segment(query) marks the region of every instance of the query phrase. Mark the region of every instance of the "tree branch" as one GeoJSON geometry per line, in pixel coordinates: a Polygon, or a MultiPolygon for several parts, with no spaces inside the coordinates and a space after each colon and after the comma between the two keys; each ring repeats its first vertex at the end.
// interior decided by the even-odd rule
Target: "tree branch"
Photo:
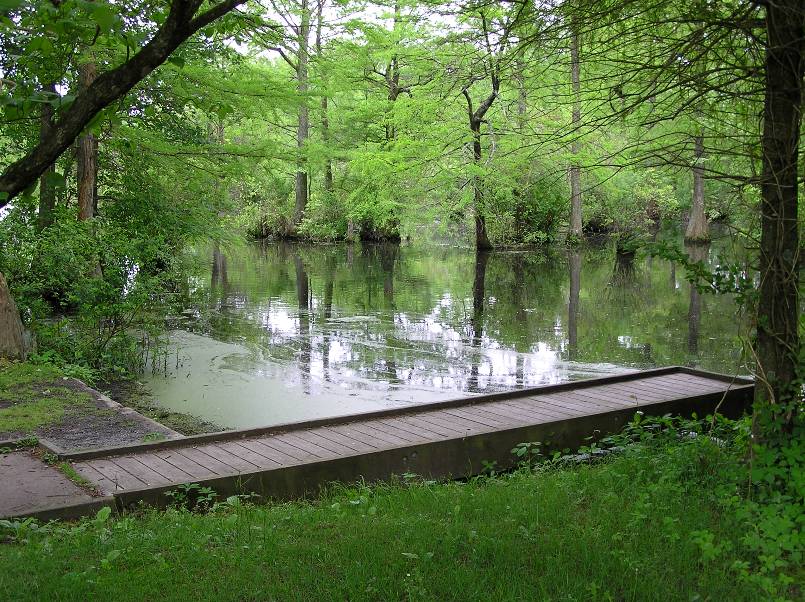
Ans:
{"type": "Polygon", "coordinates": [[[178,46],[199,30],[243,4],[246,0],[224,0],[200,15],[195,16],[201,4],[201,0],[173,0],[167,18],[148,43],[123,64],[99,76],[91,85],[81,92],[69,106],[61,112],[47,139],[42,140],[23,157],[5,168],[0,179],[0,209],[15,196],[36,182],[37,178],[66,150],[100,111],[123,96],[165,61],[178,46]]]}

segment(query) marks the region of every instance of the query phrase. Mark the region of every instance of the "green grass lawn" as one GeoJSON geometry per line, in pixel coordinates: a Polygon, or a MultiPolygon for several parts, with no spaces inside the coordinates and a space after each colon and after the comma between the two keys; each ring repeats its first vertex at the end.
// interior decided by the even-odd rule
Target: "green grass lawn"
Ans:
{"type": "MultiPolygon", "coordinates": [[[[639,445],[592,465],[522,471],[460,483],[412,482],[371,487],[335,488],[315,501],[267,505],[224,504],[206,515],[182,510],[148,511],[118,519],[86,521],[76,526],[52,526],[42,534],[25,527],[6,527],[7,543],[0,546],[0,600],[569,600],[731,601],[772,599],[743,576],[753,561],[741,541],[754,526],[725,509],[724,500],[736,494],[736,477],[743,469],[737,456],[702,437],[683,443],[639,445]]],[[[794,599],[797,592],[790,588],[779,595],[794,599]]]]}

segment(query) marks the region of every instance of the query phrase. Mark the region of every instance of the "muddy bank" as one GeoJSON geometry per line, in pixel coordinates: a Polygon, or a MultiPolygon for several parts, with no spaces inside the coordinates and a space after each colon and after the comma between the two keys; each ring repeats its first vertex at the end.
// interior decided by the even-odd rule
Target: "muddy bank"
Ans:
{"type": "Polygon", "coordinates": [[[117,400],[122,404],[129,407],[185,436],[214,432],[219,432],[228,429],[226,427],[190,414],[172,411],[158,406],[155,402],[153,396],[145,385],[139,382],[131,380],[120,380],[118,381],[101,383],[97,387],[104,391],[108,396],[117,400]]]}

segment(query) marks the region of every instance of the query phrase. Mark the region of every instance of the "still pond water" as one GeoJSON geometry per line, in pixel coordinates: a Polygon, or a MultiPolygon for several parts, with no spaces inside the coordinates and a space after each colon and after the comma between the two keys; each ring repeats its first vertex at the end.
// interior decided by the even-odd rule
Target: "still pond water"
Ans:
{"type": "MultiPolygon", "coordinates": [[[[744,321],[732,299],[701,294],[685,280],[684,268],[654,257],[618,258],[611,244],[572,251],[497,252],[477,258],[473,250],[450,247],[397,245],[316,246],[273,244],[208,250],[197,257],[202,267],[190,284],[201,301],[174,320],[167,357],[158,361],[161,374],[148,373],[147,383],[158,403],[172,410],[191,413],[229,428],[244,428],[431,402],[476,393],[507,390],[675,364],[731,373],[743,373],[740,341],[744,321]]],[[[734,261],[738,255],[728,238],[707,247],[690,250],[711,265],[734,261]]]]}

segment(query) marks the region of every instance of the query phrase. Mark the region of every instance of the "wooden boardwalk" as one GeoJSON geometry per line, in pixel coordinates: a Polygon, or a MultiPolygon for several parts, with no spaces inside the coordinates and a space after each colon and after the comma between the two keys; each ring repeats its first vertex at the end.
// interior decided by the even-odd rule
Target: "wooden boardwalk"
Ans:
{"type": "Polygon", "coordinates": [[[164,493],[182,483],[200,483],[214,488],[221,496],[252,491],[268,498],[288,498],[312,493],[331,481],[382,480],[394,474],[412,473],[430,477],[462,477],[479,473],[488,461],[503,467],[512,465],[515,459],[510,450],[519,443],[538,440],[554,448],[574,448],[586,443],[589,437],[616,433],[639,410],[647,414],[708,414],[717,407],[726,415],[740,414],[751,402],[753,387],[752,381],[675,367],[462,399],[420,406],[258,429],[225,432],[113,449],[61,454],[85,478],[120,509],[142,501],[163,506],[168,500],[164,493]]]}

